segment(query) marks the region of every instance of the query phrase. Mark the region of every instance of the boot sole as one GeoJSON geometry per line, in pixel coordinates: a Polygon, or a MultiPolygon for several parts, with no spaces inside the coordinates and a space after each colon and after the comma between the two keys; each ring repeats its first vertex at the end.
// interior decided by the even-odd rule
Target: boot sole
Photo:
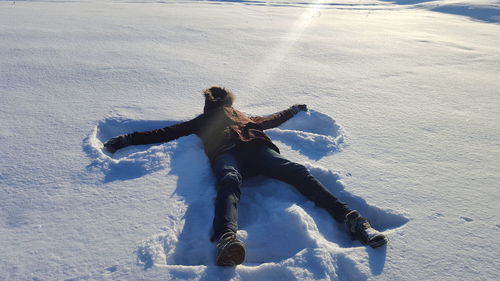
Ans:
{"type": "Polygon", "coordinates": [[[363,244],[364,245],[371,246],[369,247],[376,248],[381,247],[387,244],[388,240],[386,236],[384,235],[380,235],[375,237],[370,241],[364,242],[363,239],[352,234],[351,235],[351,239],[353,240],[357,240],[363,244]]]}
{"type": "Polygon", "coordinates": [[[367,243],[370,247],[375,248],[377,248],[383,246],[387,244],[388,240],[385,236],[386,235],[379,235],[381,236],[377,236],[373,239],[367,243]]]}
{"type": "Polygon", "coordinates": [[[245,256],[245,249],[243,244],[239,243],[234,243],[230,245],[220,253],[217,259],[217,265],[222,266],[235,266],[240,264],[243,263],[245,256]]]}

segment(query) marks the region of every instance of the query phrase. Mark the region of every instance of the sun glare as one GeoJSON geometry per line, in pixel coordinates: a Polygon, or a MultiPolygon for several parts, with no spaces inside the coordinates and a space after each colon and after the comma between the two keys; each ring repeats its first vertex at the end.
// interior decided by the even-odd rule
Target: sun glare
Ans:
{"type": "Polygon", "coordinates": [[[257,85],[262,86],[271,80],[276,73],[277,69],[289,54],[296,42],[299,41],[306,29],[316,20],[321,16],[322,3],[323,4],[325,0],[316,0],[305,6],[304,10],[285,35],[280,43],[267,54],[264,61],[259,65],[254,73],[254,76],[249,79],[249,86],[254,87],[257,85]]]}

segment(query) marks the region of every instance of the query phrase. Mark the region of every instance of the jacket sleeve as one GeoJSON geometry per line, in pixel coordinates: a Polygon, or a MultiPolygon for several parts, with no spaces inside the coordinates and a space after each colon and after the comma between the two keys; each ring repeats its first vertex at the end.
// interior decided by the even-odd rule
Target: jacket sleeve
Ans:
{"type": "Polygon", "coordinates": [[[136,145],[145,144],[150,144],[154,143],[167,142],[185,136],[195,133],[198,129],[200,120],[200,116],[196,118],[189,121],[184,122],[169,126],[159,129],[149,131],[139,132],[135,132],[129,135],[130,140],[130,144],[136,145]]]}
{"type": "Polygon", "coordinates": [[[251,120],[260,125],[263,129],[264,130],[273,128],[278,126],[282,124],[291,118],[295,115],[295,111],[289,108],[289,109],[284,110],[273,114],[268,116],[256,117],[250,117],[251,120]]]}

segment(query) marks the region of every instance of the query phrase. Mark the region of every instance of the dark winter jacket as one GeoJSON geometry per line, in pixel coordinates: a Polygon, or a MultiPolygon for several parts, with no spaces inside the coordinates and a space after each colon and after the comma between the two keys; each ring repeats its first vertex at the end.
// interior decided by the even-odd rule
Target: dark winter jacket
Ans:
{"type": "Polygon", "coordinates": [[[243,113],[229,106],[221,106],[202,114],[191,120],[160,129],[143,132],[136,132],[129,135],[130,145],[147,144],[165,142],[192,134],[198,135],[202,140],[206,154],[212,160],[218,155],[239,143],[245,143],[257,141],[263,142],[271,148],[279,153],[279,149],[263,131],[264,130],[276,127],[293,117],[295,113],[294,109],[289,109],[264,117],[248,117],[243,113]]]}

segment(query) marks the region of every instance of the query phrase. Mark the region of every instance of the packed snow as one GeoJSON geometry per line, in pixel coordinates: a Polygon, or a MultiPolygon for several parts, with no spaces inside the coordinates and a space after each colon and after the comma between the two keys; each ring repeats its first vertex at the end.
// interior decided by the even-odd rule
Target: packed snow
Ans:
{"type": "Polygon", "coordinates": [[[500,0],[389,0],[329,1],[325,0],[141,1],[46,1],[0,1],[0,202],[0,280],[412,280],[496,280],[500,278],[499,206],[500,154],[500,0]],[[370,219],[372,225],[389,237],[387,247],[370,249],[349,238],[344,228],[285,183],[262,177],[246,180],[242,188],[239,236],[248,248],[245,263],[232,269],[215,266],[215,245],[209,241],[215,193],[214,178],[200,141],[194,134],[168,143],[127,147],[112,154],[103,150],[103,142],[116,135],[160,128],[196,117],[203,109],[201,90],[212,85],[224,85],[236,93],[236,108],[252,116],[272,114],[297,103],[306,103],[310,109],[267,132],[286,157],[304,164],[331,192],[370,219]]]}

